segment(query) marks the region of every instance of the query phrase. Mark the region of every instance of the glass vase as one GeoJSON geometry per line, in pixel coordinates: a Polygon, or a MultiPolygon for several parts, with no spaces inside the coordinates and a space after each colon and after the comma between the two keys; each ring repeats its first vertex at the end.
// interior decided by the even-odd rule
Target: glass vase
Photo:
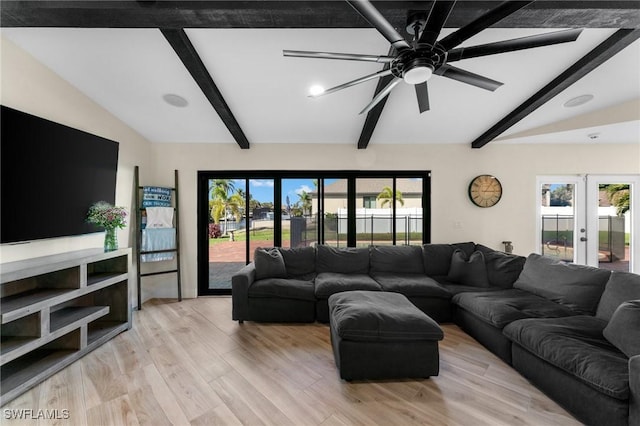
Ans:
{"type": "Polygon", "coordinates": [[[105,252],[113,251],[118,249],[118,244],[116,228],[105,228],[104,249],[105,252]]]}

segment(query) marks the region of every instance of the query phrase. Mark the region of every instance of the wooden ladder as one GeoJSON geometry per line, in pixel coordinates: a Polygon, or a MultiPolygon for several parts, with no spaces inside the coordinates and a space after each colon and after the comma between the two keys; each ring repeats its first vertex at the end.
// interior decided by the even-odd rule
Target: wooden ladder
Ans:
{"type": "Polygon", "coordinates": [[[178,170],[174,170],[174,187],[169,189],[173,192],[172,201],[174,208],[174,222],[176,237],[176,244],[174,248],[170,249],[146,251],[142,251],[142,214],[146,210],[142,205],[142,199],[141,195],[144,187],[140,185],[139,178],[139,167],[135,165],[134,172],[135,188],[136,222],[137,228],[136,247],[137,285],[138,298],[137,296],[137,306],[138,310],[142,310],[142,304],[141,283],[143,277],[173,273],[177,273],[177,285],[178,301],[182,301],[182,294],[180,264],[179,202],[178,179],[178,170]],[[141,256],[147,254],[157,254],[160,253],[175,253],[176,267],[173,269],[142,273],[141,270],[141,256]]]}

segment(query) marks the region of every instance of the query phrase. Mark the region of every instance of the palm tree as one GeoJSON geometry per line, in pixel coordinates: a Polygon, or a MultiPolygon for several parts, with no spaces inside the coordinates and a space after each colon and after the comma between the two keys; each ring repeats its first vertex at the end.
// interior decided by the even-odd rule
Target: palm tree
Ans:
{"type": "MultiPolygon", "coordinates": [[[[385,186],[382,190],[377,196],[376,199],[381,200],[381,208],[388,204],[390,209],[392,207],[393,191],[391,187],[385,186]]],[[[395,199],[396,197],[396,202],[400,203],[401,206],[404,206],[404,202],[402,194],[399,190],[396,190],[395,199]]]]}
{"type": "Polygon", "coordinates": [[[299,201],[303,212],[303,216],[307,211],[310,216],[312,212],[312,198],[310,194],[303,190],[299,193],[299,201]]]}
{"type": "Polygon", "coordinates": [[[235,186],[232,180],[228,179],[214,179],[210,189],[212,200],[212,206],[211,215],[215,223],[219,224],[221,217],[224,217],[225,229],[225,236],[227,233],[227,222],[229,214],[232,214],[238,221],[242,219],[241,208],[244,204],[244,198],[242,198],[238,192],[235,192],[235,186]]]}

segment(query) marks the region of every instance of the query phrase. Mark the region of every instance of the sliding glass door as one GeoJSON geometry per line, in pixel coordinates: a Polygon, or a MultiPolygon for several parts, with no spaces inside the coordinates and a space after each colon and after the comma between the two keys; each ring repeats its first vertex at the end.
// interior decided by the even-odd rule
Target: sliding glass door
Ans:
{"type": "Polygon", "coordinates": [[[230,294],[231,276],[252,260],[255,249],[259,247],[304,247],[322,243],[336,247],[380,245],[418,245],[429,241],[430,193],[430,174],[424,171],[410,172],[315,171],[311,172],[279,171],[259,171],[243,172],[214,171],[198,173],[198,295],[230,294]]]}

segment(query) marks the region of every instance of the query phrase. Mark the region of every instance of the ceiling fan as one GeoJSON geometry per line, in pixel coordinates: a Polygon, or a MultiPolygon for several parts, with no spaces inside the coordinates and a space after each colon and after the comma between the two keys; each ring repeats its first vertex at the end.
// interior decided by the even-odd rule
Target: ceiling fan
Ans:
{"type": "Polygon", "coordinates": [[[402,81],[415,86],[420,113],[430,110],[427,82],[433,74],[455,80],[493,92],[504,83],[455,67],[449,63],[460,60],[575,41],[581,33],[582,29],[571,29],[501,41],[469,47],[457,47],[465,41],[497,22],[534,1],[507,1],[443,38],[438,40],[441,31],[456,2],[452,1],[435,0],[430,10],[409,12],[407,32],[414,37],[410,43],[400,34],[368,0],[346,0],[350,5],[388,40],[391,45],[389,55],[375,55],[306,51],[283,50],[283,56],[376,62],[385,64],[383,70],[331,88],[309,96],[316,97],[332,93],[374,79],[387,76],[392,76],[390,81],[359,114],[368,113],[402,81]]]}

